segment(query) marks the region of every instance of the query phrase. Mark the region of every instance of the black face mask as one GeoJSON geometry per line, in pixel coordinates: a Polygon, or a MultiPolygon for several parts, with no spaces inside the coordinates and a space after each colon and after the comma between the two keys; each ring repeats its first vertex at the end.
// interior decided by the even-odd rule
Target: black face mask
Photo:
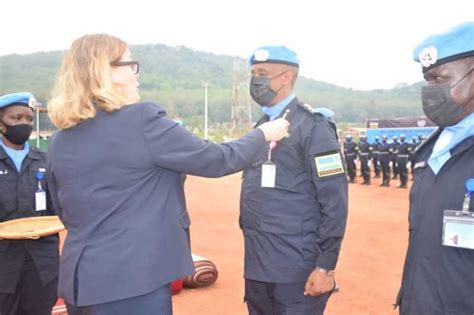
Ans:
{"type": "Polygon", "coordinates": [[[463,107],[454,102],[451,96],[451,90],[463,81],[473,70],[472,68],[467,74],[462,77],[459,81],[452,85],[448,84],[441,84],[434,86],[426,86],[422,88],[422,95],[423,111],[428,118],[441,128],[444,128],[452,125],[456,123],[458,118],[464,111],[463,107]]]}
{"type": "Polygon", "coordinates": [[[3,136],[7,139],[12,143],[16,145],[23,145],[29,138],[31,134],[33,127],[29,124],[25,124],[9,125],[4,122],[3,121],[3,126],[4,124],[5,128],[2,132],[3,136]]]}
{"type": "MultiPolygon", "coordinates": [[[[276,97],[279,90],[275,91],[270,88],[272,79],[273,79],[282,75],[287,72],[285,71],[273,77],[266,77],[264,76],[260,77],[252,76],[250,83],[250,94],[252,98],[255,102],[261,106],[268,106],[276,97]]],[[[282,86],[280,89],[284,87],[282,86]]]]}

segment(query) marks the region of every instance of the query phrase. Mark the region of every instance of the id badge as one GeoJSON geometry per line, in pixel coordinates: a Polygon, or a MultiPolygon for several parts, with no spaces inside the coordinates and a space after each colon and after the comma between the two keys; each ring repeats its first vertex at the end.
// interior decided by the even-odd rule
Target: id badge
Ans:
{"type": "Polygon", "coordinates": [[[474,250],[474,212],[467,212],[451,210],[445,210],[443,220],[443,233],[442,244],[446,246],[469,249],[474,250]]]}
{"type": "Polygon", "coordinates": [[[35,194],[35,199],[36,211],[42,211],[46,210],[46,192],[44,191],[37,191],[35,194]]]}
{"type": "Polygon", "coordinates": [[[261,165],[263,166],[262,167],[261,186],[263,188],[274,188],[275,186],[276,170],[276,166],[273,162],[269,161],[268,161],[261,165]]]}

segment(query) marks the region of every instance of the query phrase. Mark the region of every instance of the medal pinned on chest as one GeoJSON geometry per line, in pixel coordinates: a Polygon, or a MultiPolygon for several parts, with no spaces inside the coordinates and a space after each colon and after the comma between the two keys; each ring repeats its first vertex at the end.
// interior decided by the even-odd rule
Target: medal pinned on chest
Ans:
{"type": "MultiPolygon", "coordinates": [[[[262,164],[261,185],[262,188],[275,188],[276,178],[276,166],[274,162],[272,160],[272,152],[277,146],[277,142],[275,141],[271,141],[269,145],[267,160],[266,162],[262,164]]],[[[282,117],[282,118],[286,119],[287,116],[290,111],[291,110],[287,109],[282,117]]],[[[285,136],[288,137],[289,135],[285,136]]]]}
{"type": "Polygon", "coordinates": [[[40,168],[36,174],[35,176],[38,182],[38,189],[35,194],[35,207],[36,211],[42,211],[46,210],[46,192],[43,190],[41,182],[44,180],[45,176],[45,170],[44,168],[40,168]]]}
{"type": "Polygon", "coordinates": [[[464,197],[463,207],[461,211],[451,210],[445,210],[443,218],[443,228],[442,245],[447,246],[474,250],[474,212],[469,210],[471,196],[474,191],[474,178],[472,178],[467,180],[465,185],[466,189],[465,199],[464,197]]]}

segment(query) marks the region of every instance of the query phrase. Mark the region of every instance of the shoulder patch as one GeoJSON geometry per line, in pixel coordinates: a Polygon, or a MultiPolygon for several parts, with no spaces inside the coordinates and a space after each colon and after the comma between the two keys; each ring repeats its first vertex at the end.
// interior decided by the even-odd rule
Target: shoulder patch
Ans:
{"type": "Polygon", "coordinates": [[[343,161],[340,154],[337,150],[336,152],[331,152],[318,155],[314,157],[315,164],[318,177],[322,178],[330,176],[344,173],[343,161]]]}

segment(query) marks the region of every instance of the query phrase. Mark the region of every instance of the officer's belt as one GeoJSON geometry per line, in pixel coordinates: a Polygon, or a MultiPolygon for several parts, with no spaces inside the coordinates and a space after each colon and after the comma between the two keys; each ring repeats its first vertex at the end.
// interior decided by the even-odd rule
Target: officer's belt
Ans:
{"type": "Polygon", "coordinates": [[[379,152],[379,154],[389,154],[391,152],[379,152]]]}
{"type": "Polygon", "coordinates": [[[375,154],[379,154],[379,151],[374,151],[371,153],[375,154]]]}
{"type": "Polygon", "coordinates": [[[409,155],[407,154],[398,154],[397,157],[409,157],[409,155]]]}
{"type": "Polygon", "coordinates": [[[355,155],[355,153],[346,153],[346,156],[351,156],[355,155]]]}
{"type": "Polygon", "coordinates": [[[367,153],[359,153],[359,154],[364,156],[369,154],[367,153]]]}

